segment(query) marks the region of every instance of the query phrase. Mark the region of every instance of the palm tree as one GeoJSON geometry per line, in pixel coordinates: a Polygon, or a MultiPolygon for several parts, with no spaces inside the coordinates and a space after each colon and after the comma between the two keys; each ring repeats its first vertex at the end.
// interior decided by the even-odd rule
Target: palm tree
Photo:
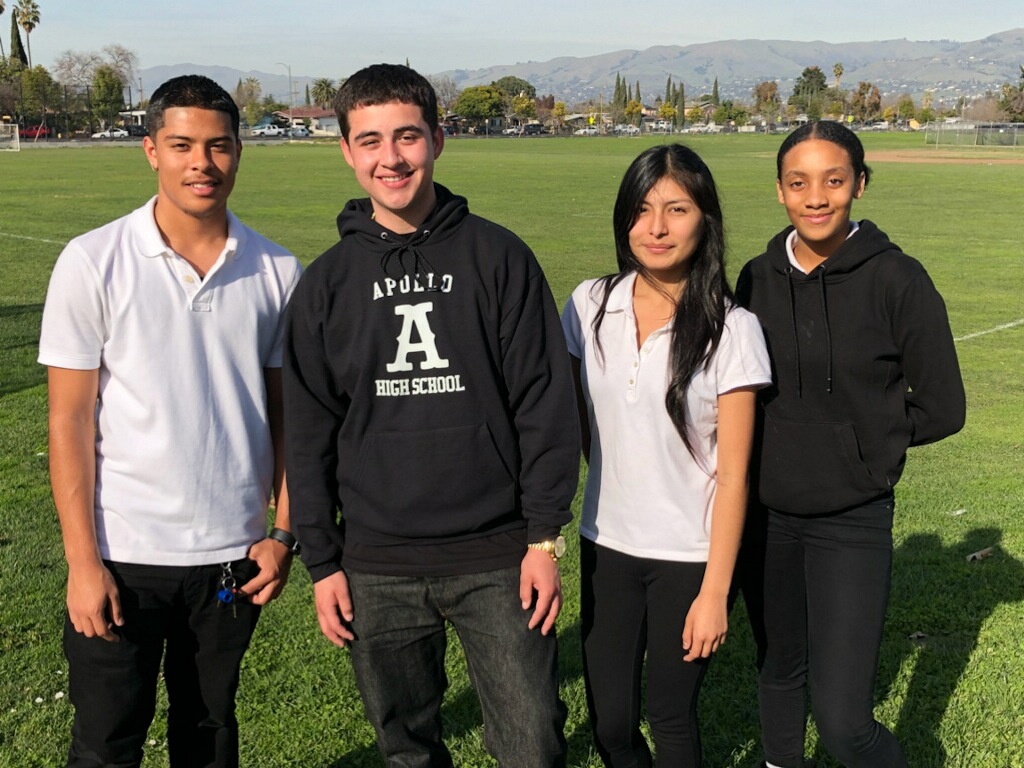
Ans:
{"type": "Polygon", "coordinates": [[[40,10],[35,0],[17,0],[17,4],[15,10],[18,22],[26,33],[26,40],[29,68],[32,69],[30,36],[32,31],[40,24],[40,10]]]}
{"type": "Polygon", "coordinates": [[[320,107],[325,109],[329,108],[337,91],[333,80],[329,78],[319,78],[314,80],[310,90],[310,94],[315,104],[320,107]]]}
{"type": "Polygon", "coordinates": [[[835,79],[835,88],[838,92],[840,86],[841,78],[844,73],[844,68],[842,63],[836,63],[833,68],[833,72],[835,79]]]}

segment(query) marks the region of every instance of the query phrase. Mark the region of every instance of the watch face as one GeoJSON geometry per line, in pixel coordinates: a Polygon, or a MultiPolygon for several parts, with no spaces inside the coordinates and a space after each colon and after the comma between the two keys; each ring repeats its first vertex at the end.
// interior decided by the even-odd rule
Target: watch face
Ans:
{"type": "Polygon", "coordinates": [[[561,558],[564,554],[566,550],[566,542],[563,536],[559,535],[553,542],[553,551],[556,558],[561,558]]]}

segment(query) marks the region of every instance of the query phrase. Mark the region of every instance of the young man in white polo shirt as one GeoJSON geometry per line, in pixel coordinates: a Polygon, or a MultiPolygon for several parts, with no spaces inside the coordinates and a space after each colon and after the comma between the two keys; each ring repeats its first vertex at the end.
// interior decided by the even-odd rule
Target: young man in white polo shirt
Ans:
{"type": "Polygon", "coordinates": [[[186,76],[167,81],[153,93],[147,115],[150,136],[143,140],[146,158],[157,175],[158,193],[141,209],[69,242],[54,268],[43,317],[39,362],[48,366],[51,481],[69,568],[64,646],[70,669],[70,695],[76,711],[67,766],[138,766],[154,710],[161,659],[169,698],[168,745],[172,767],[238,766],[238,738],[234,707],[240,665],[262,606],[281,592],[296,542],[290,531],[283,463],[281,419],[281,315],[302,270],[294,256],[242,224],[227,208],[241,153],[238,110],[228,93],[206,77],[186,76]],[[276,497],[276,525],[266,537],[266,513],[271,489],[276,497]]]}

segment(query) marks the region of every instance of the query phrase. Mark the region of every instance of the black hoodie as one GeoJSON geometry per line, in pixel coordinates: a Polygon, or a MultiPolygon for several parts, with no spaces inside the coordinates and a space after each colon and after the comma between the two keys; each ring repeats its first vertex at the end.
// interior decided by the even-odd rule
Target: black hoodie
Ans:
{"type": "Polygon", "coordinates": [[[287,464],[291,519],[314,582],[342,568],[388,574],[451,574],[490,570],[520,564],[527,542],[553,537],[568,520],[579,473],[579,436],[570,366],[556,307],[541,270],[529,248],[512,233],[469,212],[466,200],[436,184],[437,207],[413,234],[398,235],[373,222],[370,200],[351,200],[337,218],[341,240],[307,268],[288,306],[284,368],[287,464]]]}
{"type": "Polygon", "coordinates": [[[770,240],[766,252],[744,266],[737,283],[737,299],[761,319],[773,364],[773,385],[760,393],[762,428],[758,491],[761,504],[783,512],[804,515],[834,512],[864,503],[891,491],[902,474],[907,447],[936,441],[960,430],[965,420],[965,394],[944,303],[921,264],[903,253],[874,223],[867,221],[810,275],[794,269],[788,259],[786,245],[792,226],[770,240]]]}

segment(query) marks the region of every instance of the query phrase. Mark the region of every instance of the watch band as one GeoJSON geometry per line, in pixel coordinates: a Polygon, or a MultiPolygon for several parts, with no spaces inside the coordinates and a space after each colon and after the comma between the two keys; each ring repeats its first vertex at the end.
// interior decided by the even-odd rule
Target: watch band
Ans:
{"type": "Polygon", "coordinates": [[[290,532],[280,528],[274,527],[266,537],[277,541],[285,545],[292,554],[297,554],[301,551],[301,547],[295,536],[290,532]]]}
{"type": "Polygon", "coordinates": [[[563,536],[559,535],[556,538],[527,544],[528,548],[535,549],[547,553],[556,563],[563,555],[566,548],[566,542],[563,536]]]}

